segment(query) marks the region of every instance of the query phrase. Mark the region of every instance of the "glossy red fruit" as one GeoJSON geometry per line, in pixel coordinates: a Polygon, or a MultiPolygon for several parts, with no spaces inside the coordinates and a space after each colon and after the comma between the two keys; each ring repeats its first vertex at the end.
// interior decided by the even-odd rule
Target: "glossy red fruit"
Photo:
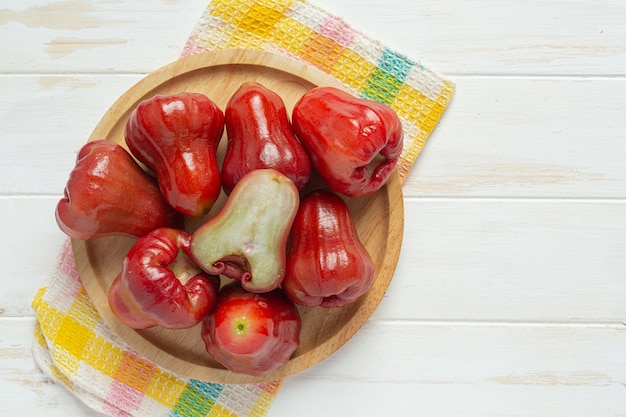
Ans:
{"type": "Polygon", "coordinates": [[[122,271],[115,279],[108,293],[109,304],[113,313],[130,328],[141,329],[158,326],[170,329],[182,329],[192,327],[200,322],[213,308],[216,302],[220,281],[219,276],[204,274],[187,256],[190,243],[190,236],[186,231],[169,228],[159,228],[137,240],[123,260],[122,271]]]}
{"type": "Polygon", "coordinates": [[[375,101],[358,98],[344,91],[331,87],[317,87],[308,92],[295,104],[292,115],[292,125],[295,133],[308,152],[314,167],[331,190],[352,197],[372,194],[384,185],[395,169],[403,148],[403,129],[400,119],[390,107],[375,101]]]}
{"type": "Polygon", "coordinates": [[[242,288],[239,282],[234,282],[224,287],[219,293],[216,307],[208,317],[203,321],[202,336],[209,354],[225,367],[234,372],[257,376],[268,375],[284,365],[298,348],[300,341],[301,319],[296,306],[286,298],[280,289],[261,294],[249,292],[242,288]]]}
{"type": "Polygon", "coordinates": [[[145,173],[128,152],[121,146],[114,142],[106,140],[97,140],[86,143],[78,153],[76,163],[69,176],[62,199],[58,202],[55,213],[57,224],[63,232],[74,239],[85,240],[111,235],[123,235],[140,237],[159,227],[178,227],[182,222],[181,216],[164,200],[154,178],[145,173]]]}
{"type": "Polygon", "coordinates": [[[282,287],[288,297],[296,303],[307,306],[338,307],[354,302],[370,288],[373,282],[375,270],[373,261],[367,249],[360,240],[353,219],[345,202],[339,195],[327,190],[319,190],[307,195],[302,201],[292,227],[291,244],[287,257],[287,268],[282,287]]]}
{"type": "Polygon", "coordinates": [[[274,168],[291,179],[300,191],[308,184],[311,173],[311,166],[308,154],[293,133],[284,102],[278,94],[257,83],[244,83],[232,96],[225,110],[225,123],[228,141],[221,173],[223,186],[228,194],[238,181],[251,170],[265,168],[274,168]]]}
{"type": "Polygon", "coordinates": [[[203,94],[182,92],[178,94],[154,96],[141,102],[133,111],[129,117],[125,129],[126,144],[133,155],[155,173],[162,193],[167,201],[178,211],[187,216],[200,217],[208,212],[217,199],[221,190],[221,181],[216,151],[224,129],[224,115],[214,102],[203,94]]]}

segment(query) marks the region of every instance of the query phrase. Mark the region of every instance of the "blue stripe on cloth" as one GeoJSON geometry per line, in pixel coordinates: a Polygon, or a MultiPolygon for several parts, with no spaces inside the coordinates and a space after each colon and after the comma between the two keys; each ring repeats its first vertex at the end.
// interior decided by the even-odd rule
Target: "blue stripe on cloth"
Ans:
{"type": "Polygon", "coordinates": [[[204,382],[196,380],[191,380],[189,384],[178,400],[178,401],[169,417],[203,417],[207,416],[215,404],[225,385],[220,384],[204,382]]]}

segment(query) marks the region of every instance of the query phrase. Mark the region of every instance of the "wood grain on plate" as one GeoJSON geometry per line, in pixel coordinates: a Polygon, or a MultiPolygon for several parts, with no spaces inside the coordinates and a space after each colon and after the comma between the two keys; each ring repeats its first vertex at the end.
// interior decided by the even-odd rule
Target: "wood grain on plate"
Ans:
{"type": "MultiPolygon", "coordinates": [[[[376,265],[376,279],[371,289],[355,303],[337,309],[300,308],[303,322],[300,346],[288,364],[264,378],[232,373],[225,369],[206,353],[198,326],[187,330],[169,330],[158,328],[138,331],[128,328],[116,319],[109,309],[107,295],[111,282],[121,270],[122,259],[135,240],[123,237],[110,237],[87,241],[73,241],[73,248],[79,273],[86,289],[105,322],[137,352],[159,365],[180,375],[219,383],[247,383],[278,378],[301,371],[319,362],[337,350],[354,335],[370,316],[382,298],[394,273],[400,251],[403,229],[403,200],[399,178],[395,173],[386,186],[374,195],[346,200],[353,216],[361,239],[368,249],[376,265]]],[[[255,81],[278,93],[283,99],[289,111],[302,94],[317,85],[339,85],[333,78],[314,68],[288,57],[260,51],[233,50],[204,53],[181,59],[147,76],[119,98],[104,116],[91,135],[90,140],[107,139],[124,145],[123,129],[128,115],[140,101],[158,94],[170,94],[186,91],[200,92],[211,98],[223,109],[231,95],[245,82],[255,81]]],[[[213,216],[223,205],[225,198],[224,193],[207,216],[213,216]]],[[[186,228],[193,231],[202,221],[189,221],[186,228]]],[[[226,141],[224,136],[218,152],[223,156],[226,141]]]]}

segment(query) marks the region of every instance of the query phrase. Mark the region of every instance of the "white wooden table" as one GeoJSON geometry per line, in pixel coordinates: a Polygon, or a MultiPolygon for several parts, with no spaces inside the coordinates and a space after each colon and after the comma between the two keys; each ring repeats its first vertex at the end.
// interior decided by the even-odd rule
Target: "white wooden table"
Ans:
{"type": "MultiPolygon", "coordinates": [[[[316,0],[318,4],[398,50],[451,77],[457,84],[456,96],[404,185],[406,222],[404,244],[397,272],[386,296],[370,321],[344,348],[319,365],[286,380],[271,409],[270,416],[626,416],[626,1],[417,0],[316,0]]],[[[60,385],[45,379],[30,356],[34,315],[29,303],[55,267],[57,251],[64,238],[52,216],[77,152],[101,116],[120,94],[148,73],[176,59],[205,2],[198,0],[129,1],[89,0],[1,0],[0,5],[0,214],[3,232],[0,253],[0,415],[96,416],[60,385]]]]}

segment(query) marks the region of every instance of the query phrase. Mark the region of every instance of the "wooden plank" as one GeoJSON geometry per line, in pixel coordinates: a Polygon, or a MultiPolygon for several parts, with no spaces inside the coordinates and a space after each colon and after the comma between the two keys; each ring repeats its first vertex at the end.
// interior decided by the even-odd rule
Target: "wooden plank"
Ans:
{"type": "MultiPolygon", "coordinates": [[[[626,166],[623,162],[626,149],[622,134],[626,129],[626,118],[616,117],[626,104],[626,79],[603,78],[585,79],[578,78],[460,77],[455,98],[418,159],[403,189],[406,196],[537,197],[626,198],[626,166]],[[526,94],[534,99],[530,105],[518,99],[526,94]]],[[[61,194],[75,159],[75,155],[113,102],[143,76],[78,76],[0,76],[0,94],[15,100],[0,102],[0,117],[3,121],[3,151],[0,155],[0,194],[61,194]]]]}
{"type": "Polygon", "coordinates": [[[14,2],[0,6],[0,48],[6,56],[21,56],[25,50],[29,50],[29,59],[4,59],[0,65],[0,72],[9,73],[124,72],[149,72],[178,58],[186,40],[207,3],[190,0],[155,2],[122,2],[75,0],[60,0],[49,2],[33,0],[26,2],[14,2]]]}
{"type": "Polygon", "coordinates": [[[0,81],[0,95],[13,99],[0,101],[0,118],[3,124],[3,151],[0,155],[0,194],[50,194],[61,195],[69,174],[74,165],[77,152],[87,140],[98,122],[118,97],[139,80],[141,76],[78,77],[68,76],[1,76],[0,81]]]}
{"type": "MultiPolygon", "coordinates": [[[[626,287],[622,284],[626,271],[626,202],[589,200],[431,199],[407,198],[405,205],[405,225],[403,246],[397,270],[386,294],[373,316],[378,319],[449,320],[491,321],[621,322],[626,316],[626,287]]],[[[58,250],[64,238],[53,220],[57,197],[0,198],[0,211],[14,218],[29,219],[33,231],[24,233],[22,222],[8,222],[6,234],[14,237],[0,242],[0,263],[10,266],[4,274],[0,274],[0,306],[8,316],[33,315],[28,302],[53,270],[58,250]]]]}
{"type": "Polygon", "coordinates": [[[482,0],[463,3],[433,0],[420,1],[418,7],[413,0],[399,0],[387,2],[383,8],[377,0],[347,1],[320,0],[316,2],[334,13],[341,15],[355,26],[380,39],[387,44],[423,61],[424,64],[445,73],[464,74],[623,74],[626,67],[626,51],[623,40],[626,36],[626,28],[623,24],[623,18],[626,14],[626,4],[618,0],[598,2],[591,0],[546,1],[482,0]]]}
{"type": "MultiPolygon", "coordinates": [[[[626,50],[623,45],[626,29],[622,23],[626,12],[626,4],[618,0],[599,2],[588,0],[518,2],[514,0],[482,0],[462,5],[434,0],[421,1],[417,8],[412,0],[393,0],[380,7],[380,1],[343,1],[321,0],[315,3],[343,17],[355,27],[439,71],[457,74],[623,74],[626,67],[626,50]]],[[[45,2],[32,0],[0,6],[0,47],[7,56],[19,56],[25,50],[29,51],[29,58],[4,60],[0,64],[0,72],[149,72],[175,59],[179,55],[191,29],[205,8],[205,3],[192,0],[157,2],[123,2],[72,0],[45,2]]]]}
{"type": "Polygon", "coordinates": [[[0,317],[21,317],[34,315],[30,305],[31,301],[40,287],[44,285],[55,270],[58,253],[66,236],[59,230],[54,219],[54,212],[57,198],[12,198],[2,197],[0,201],[0,212],[12,221],[5,221],[5,229],[7,238],[0,240],[0,263],[6,267],[0,275],[0,284],[3,288],[0,292],[0,317]]]}
{"type": "MultiPolygon", "coordinates": [[[[516,324],[512,325],[442,323],[422,324],[412,322],[372,320],[345,346],[325,361],[306,371],[286,379],[271,409],[271,416],[293,416],[296,403],[298,416],[342,416],[349,415],[370,416],[393,415],[480,416],[560,416],[621,415],[626,413],[626,368],[623,364],[623,352],[626,347],[626,333],[623,326],[597,325],[593,326],[516,324]]],[[[51,384],[35,367],[30,356],[33,319],[1,319],[0,324],[0,395],[2,410],[11,414],[44,414],[51,417],[93,415],[75,397],[71,397],[58,383],[51,384]]]]}
{"type": "Polygon", "coordinates": [[[45,376],[34,362],[32,355],[32,346],[34,323],[34,318],[19,319],[0,318],[0,410],[3,415],[40,415],[50,417],[94,417],[102,415],[90,409],[72,395],[60,384],[45,376]]]}
{"type": "Polygon", "coordinates": [[[429,320],[579,321],[605,321],[620,322],[625,318],[623,278],[626,274],[626,201],[559,201],[551,200],[409,199],[405,202],[405,231],[402,251],[395,276],[375,316],[379,318],[409,318],[429,320]]]}
{"type": "Polygon", "coordinates": [[[299,404],[298,416],[339,416],[344,415],[375,416],[387,415],[470,416],[546,416],[557,417],[622,415],[626,410],[625,369],[621,359],[626,335],[622,327],[551,326],[456,324],[419,325],[409,322],[372,321],[343,349],[316,367],[285,381],[272,409],[272,415],[286,416],[293,412],[293,404],[299,404]]]}
{"type": "Polygon", "coordinates": [[[458,77],[455,95],[440,124],[426,144],[404,186],[406,196],[440,196],[584,198],[626,197],[626,165],[622,162],[626,152],[626,143],[619,138],[626,129],[626,118],[615,116],[624,111],[626,91],[626,79],[601,78],[487,77],[458,77]]]}

